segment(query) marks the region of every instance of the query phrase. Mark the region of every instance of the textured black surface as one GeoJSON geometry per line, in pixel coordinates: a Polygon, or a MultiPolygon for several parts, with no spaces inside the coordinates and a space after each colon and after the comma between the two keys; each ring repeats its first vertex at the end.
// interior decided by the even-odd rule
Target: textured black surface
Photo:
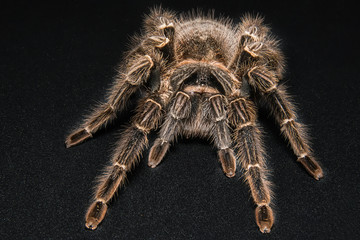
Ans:
{"type": "MultiPolygon", "coordinates": [[[[238,174],[232,179],[226,178],[222,172],[214,149],[204,140],[181,140],[171,148],[164,161],[155,170],[147,167],[148,150],[144,152],[142,161],[129,177],[129,183],[112,203],[104,221],[95,232],[84,229],[84,215],[92,193],[93,181],[107,163],[119,131],[129,118],[131,110],[122,114],[114,126],[102,131],[86,143],[69,149],[65,149],[64,138],[96,101],[101,101],[115,73],[115,68],[127,46],[129,37],[139,30],[143,14],[160,1],[117,1],[103,3],[99,1],[63,1],[56,3],[4,2],[0,3],[0,176],[0,239],[247,239],[352,239],[359,236],[360,195],[359,191],[359,122],[360,106],[359,90],[360,70],[357,33],[359,24],[357,15],[342,1],[322,5],[304,1],[278,3],[271,1],[208,1],[181,1],[161,4],[179,12],[198,7],[205,9],[215,8],[217,15],[221,13],[237,20],[245,12],[260,12],[282,42],[282,48],[287,58],[287,73],[285,80],[298,106],[301,120],[310,126],[314,151],[325,171],[325,178],[316,182],[295,161],[295,157],[280,136],[278,128],[264,111],[260,116],[265,135],[264,139],[274,182],[276,221],[271,233],[265,236],[259,232],[254,219],[254,207],[247,187],[238,174]]],[[[154,141],[155,135],[151,135],[150,144],[154,141]]]]}

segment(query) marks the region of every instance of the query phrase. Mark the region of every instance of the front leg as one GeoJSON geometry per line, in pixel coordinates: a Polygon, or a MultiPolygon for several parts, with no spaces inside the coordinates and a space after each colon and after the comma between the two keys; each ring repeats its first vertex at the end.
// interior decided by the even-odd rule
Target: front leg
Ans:
{"type": "Polygon", "coordinates": [[[323,177],[323,172],[320,166],[314,158],[310,147],[308,137],[304,125],[298,122],[294,107],[290,100],[290,98],[286,92],[285,87],[277,85],[277,80],[274,74],[266,69],[265,67],[255,67],[247,73],[249,83],[257,90],[259,90],[263,98],[270,108],[272,114],[281,128],[281,132],[289,142],[295,154],[298,158],[298,161],[302,164],[309,174],[313,176],[317,180],[323,177]]]}
{"type": "Polygon", "coordinates": [[[209,110],[210,118],[213,123],[213,129],[211,129],[215,145],[218,149],[218,155],[223,171],[227,177],[234,177],[236,170],[236,161],[233,150],[231,148],[232,141],[227,119],[226,109],[225,108],[227,102],[226,97],[220,94],[209,97],[210,111],[209,110]]]}
{"type": "Polygon", "coordinates": [[[175,138],[178,134],[180,130],[181,121],[189,117],[191,110],[191,104],[190,97],[186,92],[179,91],[175,96],[171,104],[170,103],[169,113],[166,117],[162,126],[159,133],[159,138],[156,139],[150,151],[148,161],[148,165],[154,169],[162,160],[170,146],[170,144],[175,138]]]}

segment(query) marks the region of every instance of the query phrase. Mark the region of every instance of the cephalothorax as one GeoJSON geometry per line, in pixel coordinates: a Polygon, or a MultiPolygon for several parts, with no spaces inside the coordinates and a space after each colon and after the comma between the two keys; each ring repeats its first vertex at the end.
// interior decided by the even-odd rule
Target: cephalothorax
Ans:
{"type": "Polygon", "coordinates": [[[298,122],[294,108],[284,87],[278,84],[284,71],[283,56],[279,49],[277,40],[269,34],[269,28],[263,24],[262,18],[245,15],[237,26],[230,21],[200,14],[184,15],[178,16],[172,12],[155,8],[145,19],[143,36],[139,37],[134,47],[126,56],[121,64],[113,85],[107,97],[107,101],[96,108],[90,116],[86,118],[81,126],[67,137],[66,146],[70,147],[86,140],[116,117],[116,113],[122,110],[131,95],[138,91],[142,94],[130,125],[123,133],[114,152],[111,164],[101,178],[95,192],[94,199],[86,214],[86,227],[94,230],[103,219],[107,210],[107,204],[125,180],[126,174],[139,159],[142,152],[148,145],[147,135],[153,130],[159,129],[158,137],[151,148],[148,161],[149,166],[156,167],[164,157],[170,146],[177,136],[197,136],[211,139],[218,151],[218,156],[223,170],[227,177],[234,177],[237,166],[242,167],[254,201],[256,205],[255,218],[261,232],[270,232],[274,219],[271,207],[272,197],[265,164],[264,151],[257,122],[257,112],[254,95],[258,95],[269,107],[283,134],[290,144],[298,160],[316,180],[323,176],[322,169],[313,157],[303,125],[298,122]]]}

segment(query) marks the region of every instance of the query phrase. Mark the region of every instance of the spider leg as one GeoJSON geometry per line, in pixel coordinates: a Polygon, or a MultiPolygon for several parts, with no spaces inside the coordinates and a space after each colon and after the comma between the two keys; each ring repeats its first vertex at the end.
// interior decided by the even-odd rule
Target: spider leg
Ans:
{"type": "Polygon", "coordinates": [[[112,164],[108,167],[103,176],[99,179],[99,183],[96,189],[93,203],[90,206],[86,215],[86,227],[93,230],[96,229],[103,219],[107,210],[107,204],[112,198],[119,187],[124,184],[127,172],[132,168],[139,159],[141,153],[148,143],[147,134],[153,129],[157,127],[161,117],[161,112],[162,106],[159,102],[152,98],[147,98],[138,108],[133,120],[131,126],[127,128],[123,134],[122,138],[118,141],[117,146],[112,159],[112,164]]]}
{"type": "Polygon", "coordinates": [[[122,110],[129,97],[137,90],[138,86],[148,78],[154,64],[152,58],[148,55],[137,55],[132,60],[132,62],[125,72],[126,73],[119,73],[116,78],[116,82],[111,90],[106,103],[102,104],[98,107],[85,119],[83,124],[76,130],[71,133],[66,139],[65,143],[68,148],[82,142],[92,136],[97,130],[111,121],[116,115],[116,111],[122,110]]]}
{"type": "Polygon", "coordinates": [[[145,19],[145,29],[149,34],[158,35],[164,36],[167,40],[167,44],[160,49],[163,54],[163,58],[173,62],[174,58],[174,45],[175,27],[176,17],[174,12],[163,10],[164,9],[154,8],[149,15],[145,19]]]}
{"type": "Polygon", "coordinates": [[[222,168],[227,177],[234,177],[236,169],[236,161],[233,150],[230,148],[232,143],[231,134],[228,127],[227,122],[227,117],[225,108],[226,98],[220,94],[209,97],[210,107],[211,111],[210,112],[213,123],[213,128],[212,133],[215,145],[219,149],[218,151],[219,161],[221,162],[222,168]]]}
{"type": "Polygon", "coordinates": [[[153,168],[154,168],[161,162],[167,151],[170,145],[170,144],[178,133],[180,129],[179,128],[182,120],[190,116],[191,110],[191,105],[190,96],[184,92],[180,91],[177,92],[173,101],[170,106],[169,112],[160,130],[159,134],[159,138],[156,139],[150,151],[148,161],[148,165],[153,168]]]}
{"type": "Polygon", "coordinates": [[[272,72],[263,67],[255,67],[248,72],[249,82],[252,85],[262,93],[262,97],[265,99],[271,110],[274,117],[281,128],[281,132],[289,142],[295,154],[298,158],[297,160],[302,164],[309,174],[313,176],[317,181],[323,176],[323,172],[320,166],[314,158],[310,147],[308,137],[306,133],[304,125],[298,122],[294,107],[283,85],[277,86],[277,80],[272,72]]]}
{"type": "Polygon", "coordinates": [[[267,179],[264,152],[262,145],[260,132],[255,121],[256,117],[256,112],[255,105],[249,99],[241,98],[237,98],[230,102],[229,122],[235,127],[233,138],[235,145],[235,149],[240,166],[244,169],[246,180],[250,187],[251,193],[254,201],[257,205],[255,212],[256,221],[262,233],[269,233],[273,224],[274,220],[273,212],[270,206],[271,200],[271,194],[270,183],[267,179]]]}
{"type": "Polygon", "coordinates": [[[174,56],[175,52],[174,47],[174,43],[175,31],[174,24],[173,20],[168,19],[164,17],[159,17],[161,24],[162,25],[158,26],[158,29],[163,31],[163,35],[168,39],[168,43],[163,47],[162,46],[161,51],[163,54],[165,59],[166,59],[171,62],[172,61],[174,60],[174,56]]]}

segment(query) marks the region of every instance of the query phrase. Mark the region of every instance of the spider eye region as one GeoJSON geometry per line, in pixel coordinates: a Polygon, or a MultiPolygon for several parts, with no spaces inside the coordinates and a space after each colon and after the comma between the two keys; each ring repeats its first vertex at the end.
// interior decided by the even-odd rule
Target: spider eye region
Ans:
{"type": "Polygon", "coordinates": [[[225,91],[221,83],[206,69],[200,69],[200,70],[191,75],[188,79],[184,81],[182,88],[183,89],[192,89],[191,92],[201,93],[210,91],[211,92],[215,93],[215,92],[224,94],[226,92],[225,91]]]}

